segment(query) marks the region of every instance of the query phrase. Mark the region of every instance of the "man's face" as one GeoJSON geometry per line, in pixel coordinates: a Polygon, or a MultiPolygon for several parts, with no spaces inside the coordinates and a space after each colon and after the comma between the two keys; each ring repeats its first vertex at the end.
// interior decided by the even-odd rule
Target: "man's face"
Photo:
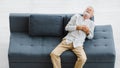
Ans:
{"type": "Polygon", "coordinates": [[[88,19],[92,16],[89,15],[91,14],[85,11],[83,14],[84,19],[88,19]]]}
{"type": "Polygon", "coordinates": [[[94,11],[92,7],[88,7],[86,10],[86,12],[90,13],[88,14],[93,14],[94,11]]]}
{"type": "Polygon", "coordinates": [[[93,15],[94,10],[93,9],[92,7],[88,7],[84,12],[83,15],[84,19],[90,19],[93,15]]]}

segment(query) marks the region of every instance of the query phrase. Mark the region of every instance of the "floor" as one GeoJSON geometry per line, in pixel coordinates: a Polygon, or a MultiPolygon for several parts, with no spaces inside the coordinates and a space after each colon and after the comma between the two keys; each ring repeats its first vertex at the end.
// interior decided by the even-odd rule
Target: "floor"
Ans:
{"type": "Polygon", "coordinates": [[[93,6],[95,10],[95,24],[98,25],[104,25],[111,24],[113,28],[113,32],[116,51],[117,56],[116,57],[115,68],[119,68],[120,66],[120,48],[120,30],[120,0],[0,0],[0,68],[9,68],[8,63],[8,55],[7,57],[9,42],[9,37],[10,33],[9,28],[9,13],[50,13],[54,14],[59,13],[75,13],[77,12],[82,13],[84,9],[88,6],[93,6]]]}

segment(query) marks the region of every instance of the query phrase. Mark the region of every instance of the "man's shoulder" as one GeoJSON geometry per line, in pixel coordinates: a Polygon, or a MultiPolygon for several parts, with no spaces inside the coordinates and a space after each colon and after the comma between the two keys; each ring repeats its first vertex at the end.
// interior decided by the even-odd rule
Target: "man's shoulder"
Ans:
{"type": "Polygon", "coordinates": [[[88,19],[86,20],[92,23],[94,23],[94,21],[90,19],[88,19]]]}
{"type": "Polygon", "coordinates": [[[72,16],[82,16],[78,13],[76,13],[72,16]]]}
{"type": "Polygon", "coordinates": [[[90,20],[90,24],[94,26],[95,25],[94,21],[90,20]]]}
{"type": "Polygon", "coordinates": [[[74,18],[83,17],[78,13],[77,13],[73,15],[72,18],[74,18]]]}

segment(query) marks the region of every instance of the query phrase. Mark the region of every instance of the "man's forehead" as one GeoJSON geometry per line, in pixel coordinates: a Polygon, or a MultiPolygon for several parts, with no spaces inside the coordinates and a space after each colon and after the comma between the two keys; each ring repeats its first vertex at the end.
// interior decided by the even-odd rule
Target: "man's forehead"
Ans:
{"type": "Polygon", "coordinates": [[[93,10],[93,7],[86,7],[88,8],[85,10],[91,9],[89,10],[93,10]]]}

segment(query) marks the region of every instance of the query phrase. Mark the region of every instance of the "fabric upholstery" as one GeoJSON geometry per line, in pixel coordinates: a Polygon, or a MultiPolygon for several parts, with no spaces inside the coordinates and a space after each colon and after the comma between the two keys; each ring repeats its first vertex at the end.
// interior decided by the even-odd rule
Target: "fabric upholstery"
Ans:
{"type": "MultiPolygon", "coordinates": [[[[29,63],[24,62],[26,63],[22,62],[24,63],[10,63],[10,67],[13,68],[44,68],[42,67],[47,68],[53,68],[51,63],[47,62],[49,63],[45,62],[37,63],[32,62],[34,63],[29,62],[31,63],[27,62],[29,63]]],[[[106,62],[105,63],[101,62],[103,63],[86,63],[84,66],[84,68],[114,68],[114,63],[110,63],[106,62]]],[[[74,68],[74,63],[62,63],[62,68],[74,68]]]]}
{"type": "Polygon", "coordinates": [[[29,33],[30,35],[39,36],[61,36],[63,33],[63,29],[62,31],[63,27],[63,17],[58,15],[52,15],[38,14],[33,14],[31,15],[30,16],[29,29],[29,33]]]}

